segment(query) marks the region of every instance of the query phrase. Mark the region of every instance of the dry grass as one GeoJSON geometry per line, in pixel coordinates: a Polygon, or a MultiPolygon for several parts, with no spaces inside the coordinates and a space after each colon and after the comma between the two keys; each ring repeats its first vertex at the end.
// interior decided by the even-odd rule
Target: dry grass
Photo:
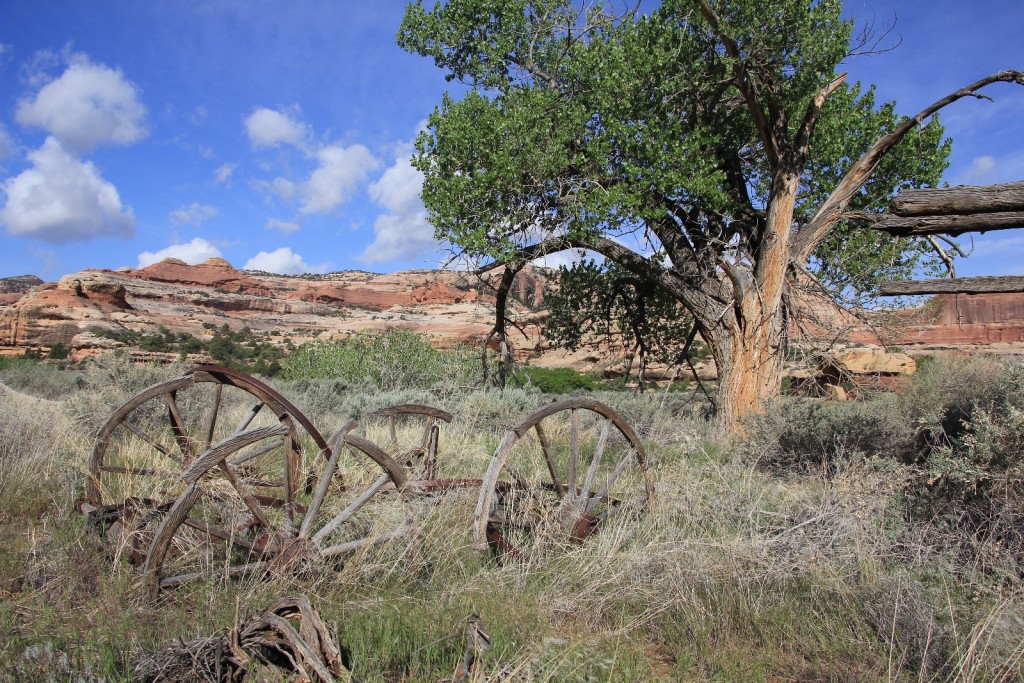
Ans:
{"type": "MultiPolygon", "coordinates": [[[[678,414],[658,396],[607,395],[631,420],[648,444],[657,485],[657,508],[642,519],[621,515],[581,546],[546,537],[524,561],[497,562],[473,549],[470,532],[476,491],[455,491],[421,498],[411,506],[418,530],[414,541],[377,544],[303,574],[201,582],[175,590],[155,604],[140,600],[141,578],[126,562],[111,559],[87,533],[71,505],[81,496],[92,433],[110,410],[135,391],[180,369],[151,370],[109,363],[86,372],[84,388],[57,404],[13,396],[0,398],[0,651],[0,680],[123,680],[129,657],[178,637],[185,640],[220,633],[284,595],[305,593],[336,630],[358,681],[435,681],[451,675],[462,655],[462,628],[468,613],[479,613],[494,642],[482,666],[486,680],[563,681],[727,680],[732,681],[1010,681],[1024,678],[1024,603],[1018,578],[966,571],[954,553],[926,547],[927,526],[907,520],[904,492],[913,472],[895,460],[853,457],[831,461],[827,470],[796,474],[763,468],[761,445],[731,443],[698,417],[678,414]]],[[[481,392],[443,397],[439,405],[457,415],[441,437],[441,477],[480,477],[504,429],[541,401],[537,394],[481,392]]],[[[382,405],[413,401],[439,403],[421,392],[353,397],[311,384],[289,395],[326,431],[382,405]]],[[[386,428],[377,424],[367,435],[386,443],[386,428]]],[[[416,440],[415,427],[401,439],[416,440]]]]}

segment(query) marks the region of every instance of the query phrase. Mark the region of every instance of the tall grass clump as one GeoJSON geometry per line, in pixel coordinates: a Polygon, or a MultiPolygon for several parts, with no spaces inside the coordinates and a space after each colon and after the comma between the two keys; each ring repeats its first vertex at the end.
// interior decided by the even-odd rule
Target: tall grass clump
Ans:
{"type": "Polygon", "coordinates": [[[434,349],[427,338],[410,331],[391,329],[381,332],[361,332],[346,340],[303,344],[283,360],[280,376],[286,379],[329,379],[343,382],[353,388],[370,387],[383,391],[405,388],[429,389],[443,384],[455,387],[467,387],[480,382],[479,351],[465,347],[443,350],[434,349]]]}

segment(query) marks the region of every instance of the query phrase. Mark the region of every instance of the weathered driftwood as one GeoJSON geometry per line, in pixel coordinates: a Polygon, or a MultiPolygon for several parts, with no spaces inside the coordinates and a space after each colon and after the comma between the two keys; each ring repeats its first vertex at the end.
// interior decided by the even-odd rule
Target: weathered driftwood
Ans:
{"type": "Polygon", "coordinates": [[[321,616],[304,596],[284,598],[266,611],[248,618],[225,635],[171,643],[156,651],[134,659],[131,668],[132,681],[149,683],[168,683],[200,681],[221,682],[245,680],[256,665],[277,668],[283,675],[298,676],[302,680],[324,683],[351,680],[351,675],[342,661],[341,651],[321,616]]]}
{"type": "Polygon", "coordinates": [[[981,276],[977,277],[942,279],[935,279],[912,281],[891,281],[882,284],[879,289],[879,294],[883,296],[895,296],[949,293],[971,294],[994,293],[1013,293],[1024,292],[1024,276],[981,276]]]}
{"type": "Polygon", "coordinates": [[[888,215],[872,226],[873,229],[883,231],[895,236],[926,235],[942,234],[947,235],[957,235],[967,232],[984,232],[992,230],[1002,230],[1024,227],[1024,209],[1014,211],[1007,211],[983,213],[936,215],[905,216],[888,215]]]}
{"type": "Polygon", "coordinates": [[[1011,183],[976,186],[961,186],[946,188],[930,188],[902,190],[890,205],[890,213],[900,216],[945,215],[954,214],[969,214],[989,212],[1024,212],[1024,181],[1011,183]]]}

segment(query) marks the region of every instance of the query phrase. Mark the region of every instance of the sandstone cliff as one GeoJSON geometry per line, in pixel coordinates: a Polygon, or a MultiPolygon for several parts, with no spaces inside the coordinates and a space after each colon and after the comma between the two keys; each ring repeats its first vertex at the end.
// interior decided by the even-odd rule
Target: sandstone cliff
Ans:
{"type": "MultiPolygon", "coordinates": [[[[45,348],[59,343],[71,348],[76,358],[123,345],[116,338],[126,332],[153,332],[161,327],[201,337],[209,335],[212,326],[247,327],[271,335],[271,339],[299,344],[306,340],[341,338],[364,329],[402,328],[425,334],[437,347],[480,343],[494,322],[494,289],[501,271],[481,278],[465,272],[417,270],[386,274],[351,271],[309,276],[286,276],[234,269],[227,261],[215,258],[193,267],[175,259],[169,259],[141,269],[86,270],[47,284],[31,276],[0,279],[0,353],[19,354],[26,348],[45,348]]],[[[873,327],[848,312],[839,309],[807,287],[796,294],[796,313],[791,320],[790,337],[794,343],[835,348],[897,346],[911,354],[955,349],[1024,353],[1024,295],[940,295],[918,310],[900,312],[895,328],[873,327]]],[[[544,346],[540,337],[545,295],[552,287],[549,270],[528,267],[517,276],[510,300],[510,315],[523,330],[512,332],[518,357],[545,366],[572,366],[584,371],[606,371],[613,375],[624,366],[623,350],[600,343],[572,354],[544,346]]],[[[672,375],[668,368],[651,367],[651,378],[672,375]]],[[[714,377],[713,365],[699,366],[702,377],[714,377]]]]}
{"type": "MultiPolygon", "coordinates": [[[[494,323],[493,288],[498,278],[459,272],[418,270],[383,275],[353,271],[316,276],[292,277],[237,270],[222,259],[212,259],[193,267],[177,259],[168,259],[142,269],[88,270],[63,277],[57,283],[37,283],[0,301],[0,352],[19,353],[25,348],[63,344],[72,348],[76,357],[119,345],[113,338],[120,332],[151,332],[161,327],[198,336],[207,335],[209,326],[246,327],[298,343],[314,338],[343,337],[360,330],[390,327],[412,330],[429,336],[437,346],[479,342],[494,323]]],[[[539,345],[538,315],[549,280],[542,269],[528,268],[517,277],[510,313],[527,334],[520,348],[532,350],[539,345]]],[[[17,284],[7,279],[5,287],[13,290],[17,284]]]]}

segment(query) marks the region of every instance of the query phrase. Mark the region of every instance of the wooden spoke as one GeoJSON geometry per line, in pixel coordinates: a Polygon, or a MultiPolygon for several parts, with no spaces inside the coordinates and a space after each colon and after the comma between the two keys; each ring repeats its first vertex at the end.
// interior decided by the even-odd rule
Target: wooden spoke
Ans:
{"type": "Polygon", "coordinates": [[[610,488],[629,464],[636,457],[636,451],[631,449],[620,461],[597,493],[589,499],[584,510],[585,514],[591,514],[598,505],[605,500],[610,488]]]}
{"type": "Polygon", "coordinates": [[[249,453],[236,457],[229,462],[233,466],[237,466],[251,461],[284,446],[284,440],[275,442],[249,453]]]}
{"type": "Polygon", "coordinates": [[[159,443],[152,437],[126,419],[121,425],[148,444],[161,454],[168,457],[172,457],[170,451],[163,445],[159,443]]]}
{"type": "Polygon", "coordinates": [[[320,543],[340,526],[349,519],[379,491],[385,484],[389,483],[390,479],[387,471],[378,477],[358,498],[333,518],[313,536],[313,540],[320,543]]]}
{"type": "Polygon", "coordinates": [[[579,458],[579,432],[580,426],[578,409],[572,409],[570,421],[570,447],[568,473],[568,497],[570,500],[576,497],[577,493],[576,483],[577,465],[579,458]]]}
{"type": "Polygon", "coordinates": [[[231,543],[238,546],[251,551],[257,550],[254,545],[242,539],[238,534],[219,527],[208,524],[190,517],[186,517],[182,522],[185,525],[200,531],[215,539],[231,543]]]}
{"type": "Polygon", "coordinates": [[[208,423],[204,443],[204,450],[209,448],[213,441],[214,433],[221,403],[223,385],[218,383],[215,386],[214,406],[211,412],[208,423]]]}
{"type": "Polygon", "coordinates": [[[239,480],[239,477],[232,467],[222,459],[217,465],[225,475],[249,510],[262,526],[269,528],[274,527],[268,518],[262,508],[249,491],[247,486],[239,480]]]}
{"type": "Polygon", "coordinates": [[[249,426],[265,405],[262,401],[253,406],[249,413],[245,416],[232,433],[232,435],[237,435],[244,431],[249,426]]]}
{"type": "Polygon", "coordinates": [[[326,557],[353,552],[364,547],[391,540],[403,537],[409,534],[412,529],[412,526],[404,526],[397,529],[378,536],[368,537],[331,546],[324,548],[320,551],[321,555],[326,557]]]}
{"type": "Polygon", "coordinates": [[[227,578],[268,571],[269,563],[262,561],[235,566],[221,567],[205,571],[179,575],[160,579],[158,589],[165,590],[179,587],[185,584],[207,579],[221,577],[227,578]]]}
{"type": "Polygon", "coordinates": [[[582,487],[581,498],[585,501],[589,499],[597,470],[607,444],[611,422],[610,420],[605,419],[602,424],[596,447],[582,487]]]}
{"type": "Polygon", "coordinates": [[[171,391],[163,395],[168,408],[168,412],[171,425],[176,441],[186,463],[191,461],[195,457],[195,453],[176,400],[176,391],[171,391]]]}
{"type": "Polygon", "coordinates": [[[161,470],[149,468],[122,467],[120,466],[109,466],[103,465],[98,469],[103,472],[132,475],[151,476],[173,476],[172,473],[166,470],[161,470]]]}
{"type": "Polygon", "coordinates": [[[560,497],[564,497],[566,490],[559,476],[552,456],[550,447],[545,433],[540,422],[533,426],[542,450],[552,481],[557,490],[560,497]]]}

